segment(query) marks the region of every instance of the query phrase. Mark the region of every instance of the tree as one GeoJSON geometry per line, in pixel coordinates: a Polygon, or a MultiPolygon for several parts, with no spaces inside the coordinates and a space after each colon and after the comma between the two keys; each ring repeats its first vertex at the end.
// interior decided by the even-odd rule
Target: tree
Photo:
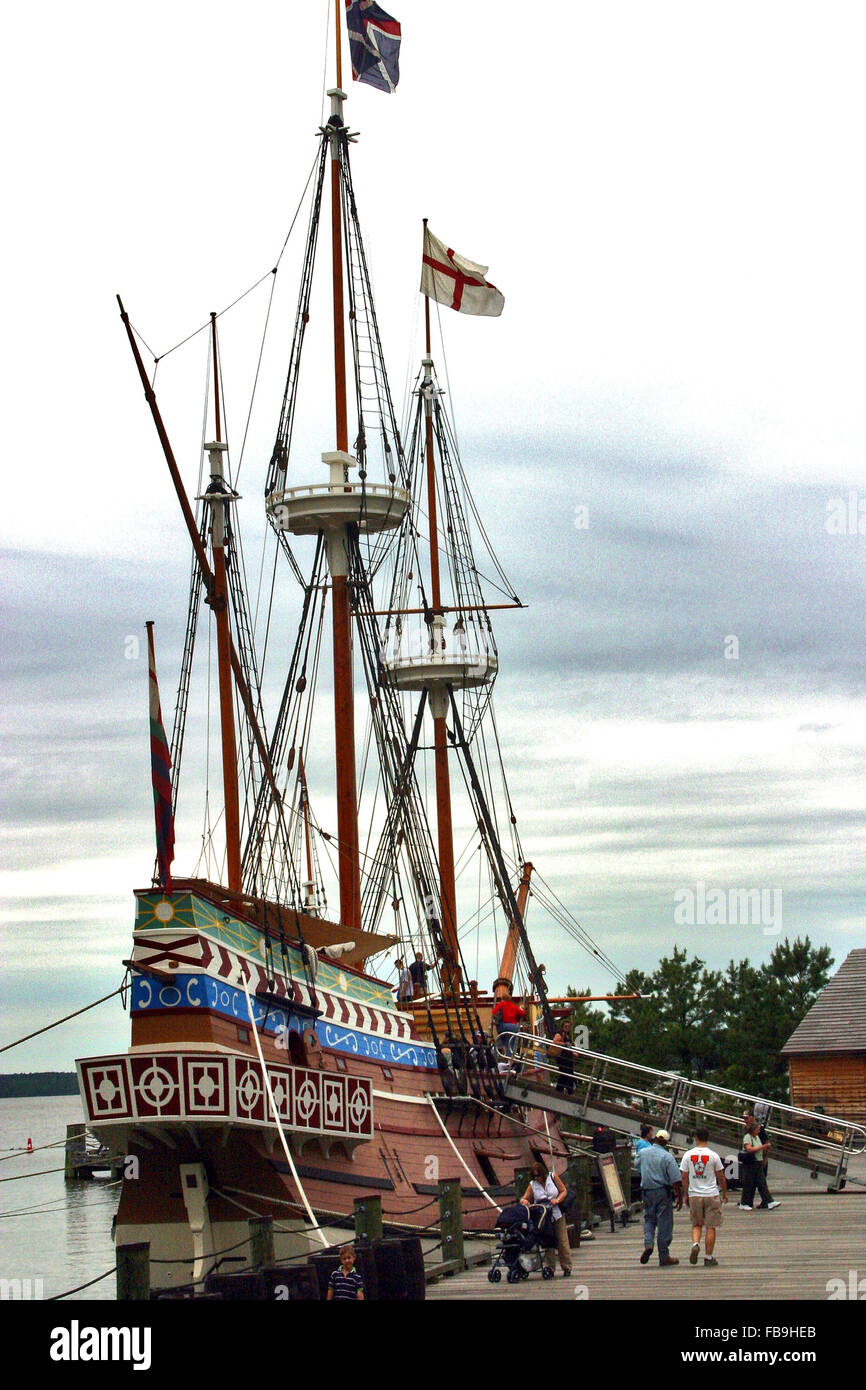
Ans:
{"type": "MultiPolygon", "coordinates": [[[[787,1064],[779,1052],[828,981],[833,961],[828,947],[814,948],[808,937],[777,944],[767,962],[756,968],[747,960],[731,961],[724,972],[706,970],[704,961],[675,946],[672,956],[663,958],[651,976],[634,969],[617,985],[615,993],[639,997],[610,1001],[605,1014],[586,1005],[575,1005],[574,1021],[588,1025],[592,1050],[660,1070],[673,1070],[683,1075],[772,1100],[788,1100],[787,1064]]],[[[569,994],[590,992],[570,989],[569,994]]]]}
{"type": "Polygon", "coordinates": [[[769,960],[756,970],[743,960],[737,966],[732,960],[726,973],[723,993],[728,1022],[724,1063],[716,1078],[724,1086],[783,1102],[789,1098],[787,1065],[780,1051],[828,981],[833,960],[828,947],[814,948],[808,936],[791,944],[787,938],[774,949],[769,960]]]}
{"type": "Polygon", "coordinates": [[[658,1003],[651,995],[652,979],[638,969],[629,972],[623,981],[617,983],[615,994],[639,996],[633,999],[614,1000],[610,1003],[607,1036],[609,1054],[647,1066],[662,1066],[659,1044],[660,1025],[658,1003]]]}
{"type": "Polygon", "coordinates": [[[722,978],[719,972],[706,970],[704,962],[696,957],[689,962],[687,951],[674,947],[673,955],[662,959],[651,981],[651,988],[659,1001],[659,1019],[663,1035],[666,1063],[672,1069],[701,1080],[719,1064],[723,1031],[723,1013],[719,1000],[722,978]]]}
{"type": "MultiPolygon", "coordinates": [[[[589,1035],[589,1050],[603,1053],[607,1051],[609,1022],[603,1011],[586,1003],[575,1002],[571,1009],[570,1019],[572,1031],[572,1037],[576,1039],[576,1029],[585,1025],[589,1035]]],[[[577,1001],[583,996],[590,996],[594,992],[590,986],[576,987],[569,985],[566,991],[568,997],[577,1001]]]]}

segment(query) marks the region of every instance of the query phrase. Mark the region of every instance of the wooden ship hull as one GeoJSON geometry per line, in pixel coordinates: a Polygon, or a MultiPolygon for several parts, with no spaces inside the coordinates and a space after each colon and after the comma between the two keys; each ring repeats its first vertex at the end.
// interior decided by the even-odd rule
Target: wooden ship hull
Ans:
{"type": "MultiPolygon", "coordinates": [[[[411,1010],[396,1009],[388,985],[344,962],[320,962],[314,987],[306,983],[298,946],[279,947],[270,933],[215,885],[174,885],[171,895],[152,890],[138,892],[133,952],[130,959],[132,1038],[128,1053],[82,1059],[77,1063],[87,1126],[126,1160],[114,1234],[118,1244],[149,1241],[154,1289],[188,1284],[229,1250],[227,1268],[244,1268],[249,1218],[268,1215],[276,1220],[278,1258],[320,1248],[305,1211],[307,1202],[322,1226],[353,1214],[355,1199],[378,1195],[387,1225],[412,1231],[436,1221],[439,1178],[460,1180],[466,1229],[487,1231],[514,1191],[514,1170],[530,1165],[541,1151],[558,1166],[567,1154],[554,1123],[549,1138],[540,1113],[505,1113],[482,1095],[456,1094],[437,1064],[437,1049],[411,1010]],[[273,1099],[269,1097],[250,1028],[253,1014],[273,1099]]],[[[347,931],[313,917],[297,923],[306,938],[347,931]]]]}

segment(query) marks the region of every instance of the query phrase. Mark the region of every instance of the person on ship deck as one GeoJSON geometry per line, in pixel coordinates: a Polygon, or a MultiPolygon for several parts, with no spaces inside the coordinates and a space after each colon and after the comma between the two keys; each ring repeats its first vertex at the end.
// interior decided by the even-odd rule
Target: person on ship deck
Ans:
{"type": "Polygon", "coordinates": [[[395,963],[398,974],[398,982],[396,987],[397,1003],[398,1007],[402,1004],[409,1002],[414,996],[414,988],[410,969],[406,967],[403,958],[398,958],[395,963]]]}
{"type": "Polygon", "coordinates": [[[422,952],[416,952],[415,958],[410,964],[408,968],[413,988],[413,998],[423,997],[427,992],[427,973],[434,969],[434,965],[425,963],[422,952]]]}
{"type": "Polygon", "coordinates": [[[497,1041],[501,1049],[509,1058],[513,1053],[520,1022],[526,1019],[526,1012],[513,998],[511,993],[498,1000],[492,1011],[492,1022],[497,1025],[497,1041]]]}

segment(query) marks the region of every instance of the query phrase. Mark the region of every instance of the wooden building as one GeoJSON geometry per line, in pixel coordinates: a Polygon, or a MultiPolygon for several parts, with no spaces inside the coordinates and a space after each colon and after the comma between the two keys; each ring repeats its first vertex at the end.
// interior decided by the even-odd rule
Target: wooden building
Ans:
{"type": "Polygon", "coordinates": [[[828,983],[781,1051],[788,1060],[792,1104],[861,1123],[866,1122],[866,948],[851,951],[836,974],[828,983]]]}

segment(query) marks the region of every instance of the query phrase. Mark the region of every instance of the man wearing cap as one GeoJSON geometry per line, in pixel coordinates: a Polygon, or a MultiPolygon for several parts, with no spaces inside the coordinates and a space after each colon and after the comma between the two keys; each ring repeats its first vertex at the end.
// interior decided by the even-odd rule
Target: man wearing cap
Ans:
{"type": "Polygon", "coordinates": [[[675,1193],[677,1210],[682,1210],[683,1196],[681,1173],[676,1161],[668,1148],[670,1136],[667,1130],[661,1129],[656,1132],[654,1143],[637,1154],[636,1161],[640,1175],[644,1214],[644,1248],[639,1261],[645,1265],[651,1257],[657,1232],[660,1267],[678,1265],[679,1260],[669,1254],[673,1233],[673,1206],[675,1193]]]}

